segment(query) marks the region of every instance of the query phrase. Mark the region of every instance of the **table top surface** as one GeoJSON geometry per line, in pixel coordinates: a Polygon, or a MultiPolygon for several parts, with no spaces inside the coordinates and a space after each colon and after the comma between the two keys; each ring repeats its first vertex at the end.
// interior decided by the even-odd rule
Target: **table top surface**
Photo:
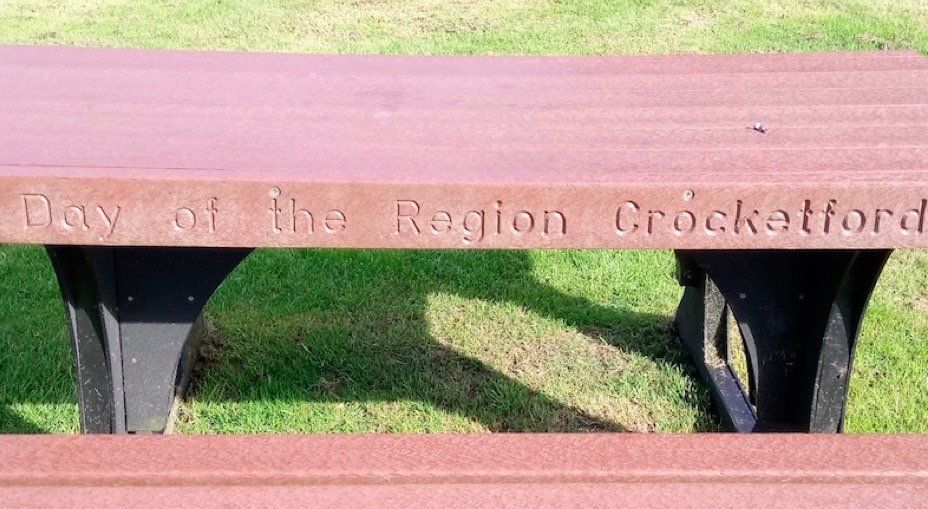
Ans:
{"type": "Polygon", "coordinates": [[[622,182],[791,182],[841,179],[853,181],[928,181],[928,58],[913,52],[895,52],[719,56],[545,57],[459,57],[332,56],[250,53],[154,51],[0,46],[0,168],[3,174],[107,176],[116,178],[245,179],[351,182],[607,183],[622,182]]]}
{"type": "Polygon", "coordinates": [[[237,247],[285,246],[420,248],[596,248],[755,249],[928,247],[928,58],[913,52],[598,57],[332,56],[255,53],[159,51],[9,46],[0,52],[0,242],[237,247]]]}

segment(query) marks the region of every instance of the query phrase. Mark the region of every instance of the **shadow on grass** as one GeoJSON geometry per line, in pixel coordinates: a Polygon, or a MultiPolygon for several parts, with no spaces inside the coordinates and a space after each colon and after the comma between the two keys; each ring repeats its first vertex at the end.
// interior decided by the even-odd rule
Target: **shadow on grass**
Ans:
{"type": "Polygon", "coordinates": [[[38,426],[34,423],[22,418],[19,414],[8,409],[7,405],[0,403],[0,433],[36,434],[41,433],[48,433],[50,430],[38,426]]]}
{"type": "MultiPolygon", "coordinates": [[[[500,371],[437,341],[429,330],[429,295],[441,294],[512,305],[562,323],[624,351],[640,353],[660,363],[682,366],[684,372],[691,372],[688,357],[670,331],[669,317],[597,305],[585,298],[567,294],[536,279],[528,253],[519,251],[341,251],[258,251],[231,277],[207,307],[218,325],[206,347],[188,395],[202,402],[267,400],[346,402],[416,400],[477,421],[493,431],[622,431],[624,426],[592,415],[565,402],[555,400],[500,371]],[[254,336],[257,328],[246,323],[274,322],[273,326],[254,336]]],[[[460,320],[487,320],[462,313],[460,320]]],[[[685,401],[694,406],[706,405],[706,401],[685,401]]]]}
{"type": "Polygon", "coordinates": [[[74,406],[77,400],[76,389],[71,373],[72,360],[63,304],[53,271],[43,248],[26,246],[0,246],[0,433],[40,433],[62,431],[76,427],[74,406]],[[47,424],[36,417],[24,417],[15,406],[47,405],[38,413],[48,420],[47,424]]]}
{"type": "MultiPolygon", "coordinates": [[[[429,330],[429,295],[442,294],[515,305],[533,313],[556,320],[625,351],[636,352],[660,362],[681,367],[692,376],[688,357],[670,332],[669,317],[597,305],[587,299],[565,293],[536,279],[528,253],[516,251],[468,252],[265,250],[256,252],[238,268],[209,303],[206,312],[215,326],[204,348],[187,395],[201,402],[288,401],[351,402],[416,400],[468,418],[496,431],[622,431],[624,427],[544,394],[502,372],[436,341],[429,330]]],[[[43,302],[18,308],[1,307],[0,357],[6,362],[27,362],[35,356],[52,356],[56,360],[10,370],[18,378],[0,392],[0,433],[52,432],[23,419],[8,407],[15,403],[58,403],[75,401],[63,310],[47,260],[38,248],[17,248],[19,258],[1,272],[9,288],[40,288],[32,297],[43,302]],[[20,339],[25,327],[41,327],[47,332],[39,349],[20,339]]],[[[696,396],[683,403],[697,407],[707,404],[696,396]]]]}

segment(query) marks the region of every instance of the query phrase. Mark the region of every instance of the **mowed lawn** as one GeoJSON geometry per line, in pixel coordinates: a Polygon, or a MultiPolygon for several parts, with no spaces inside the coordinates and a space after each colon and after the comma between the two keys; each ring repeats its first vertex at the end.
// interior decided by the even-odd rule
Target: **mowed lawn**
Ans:
{"type": "MultiPolygon", "coordinates": [[[[230,277],[206,308],[208,335],[188,398],[182,405],[176,429],[182,433],[526,431],[621,430],[683,432],[716,429],[707,394],[670,324],[681,291],[673,278],[673,257],[666,251],[556,251],[466,252],[263,250],[255,253],[230,277]]],[[[403,1],[310,2],[208,1],[0,1],[0,43],[319,52],[426,54],[588,54],[913,49],[928,53],[928,1],[737,1],[724,3],[707,1],[403,1]]],[[[0,432],[77,432],[77,408],[64,312],[51,268],[41,247],[1,246],[0,251],[0,432]]],[[[862,334],[854,371],[847,427],[850,432],[928,432],[928,253],[906,251],[894,254],[878,287],[862,334]]]]}

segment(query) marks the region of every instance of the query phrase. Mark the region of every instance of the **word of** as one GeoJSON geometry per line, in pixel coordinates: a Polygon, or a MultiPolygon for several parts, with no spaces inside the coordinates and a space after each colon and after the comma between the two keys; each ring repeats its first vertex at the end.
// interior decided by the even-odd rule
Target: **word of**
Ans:
{"type": "MultiPolygon", "coordinates": [[[[171,224],[174,229],[178,231],[188,231],[197,227],[202,217],[197,214],[193,209],[186,207],[182,207],[175,210],[171,224]]],[[[217,199],[212,197],[205,208],[206,218],[206,227],[210,233],[215,233],[216,229],[216,217],[218,210],[216,207],[217,199]]]]}

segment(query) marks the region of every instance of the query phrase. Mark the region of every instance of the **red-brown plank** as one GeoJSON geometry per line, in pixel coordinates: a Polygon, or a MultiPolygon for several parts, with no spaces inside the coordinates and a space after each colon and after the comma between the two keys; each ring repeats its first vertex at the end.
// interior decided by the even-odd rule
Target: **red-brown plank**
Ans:
{"type": "Polygon", "coordinates": [[[928,436],[730,435],[561,435],[422,435],[211,437],[0,436],[0,495],[7,503],[82,506],[104,503],[153,505],[234,505],[407,506],[464,507],[487,506],[551,506],[596,507],[633,505],[647,507],[685,506],[692,507],[746,506],[785,507],[830,505],[884,507],[920,505],[928,485],[928,436]]]}
{"type": "Polygon", "coordinates": [[[928,59],[916,53],[871,53],[626,57],[379,57],[0,47],[0,187],[0,242],[134,245],[282,246],[451,248],[601,247],[612,248],[848,248],[928,247],[928,230],[922,209],[928,188],[928,59]],[[273,209],[293,199],[292,213],[305,208],[316,224],[282,227],[273,209]],[[629,235],[615,218],[627,201],[640,205],[639,229],[629,235]],[[497,221],[476,241],[463,218],[481,214],[497,221]],[[403,232],[399,210],[410,200],[424,211],[403,232]],[[738,206],[759,213],[761,226],[738,227],[738,206]],[[545,232],[546,215],[554,212],[569,228],[545,232]],[[720,213],[733,220],[722,232],[709,223],[720,213]],[[665,224],[646,232],[652,214],[661,215],[665,224]],[[790,214],[790,226],[777,221],[781,210],[790,214]],[[337,229],[325,232],[330,211],[337,229]],[[809,226],[803,213],[819,222],[809,226]]]}

